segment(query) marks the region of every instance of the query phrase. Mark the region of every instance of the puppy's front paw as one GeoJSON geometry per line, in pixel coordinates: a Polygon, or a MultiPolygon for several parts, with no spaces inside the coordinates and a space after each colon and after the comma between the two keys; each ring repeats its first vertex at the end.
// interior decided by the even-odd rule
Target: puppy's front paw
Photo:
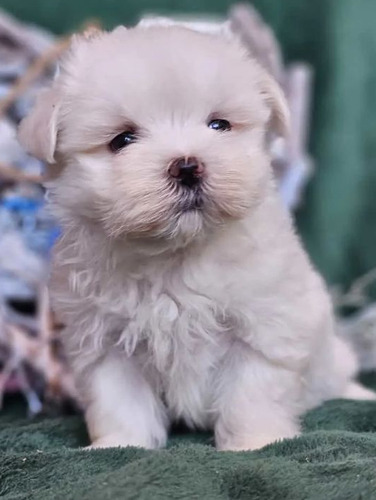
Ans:
{"type": "Polygon", "coordinates": [[[236,433],[230,434],[223,434],[221,435],[217,433],[216,438],[216,446],[218,451],[245,451],[256,450],[275,442],[296,437],[300,435],[300,431],[299,427],[291,424],[284,429],[275,430],[275,432],[266,431],[264,432],[252,432],[245,434],[236,433]]]}
{"type": "Polygon", "coordinates": [[[125,447],[128,445],[124,445],[120,439],[116,439],[111,436],[110,438],[106,437],[94,440],[89,446],[85,447],[86,450],[117,447],[125,447]]]}
{"type": "Polygon", "coordinates": [[[250,438],[246,438],[242,440],[237,439],[234,443],[230,441],[223,445],[217,445],[217,449],[220,451],[250,451],[260,449],[268,445],[281,440],[298,436],[301,433],[297,432],[293,435],[283,436],[261,435],[250,438]]]}
{"type": "Polygon", "coordinates": [[[87,450],[95,449],[110,448],[129,447],[129,446],[146,448],[147,446],[143,444],[137,442],[133,439],[128,439],[124,436],[120,434],[114,434],[99,438],[94,440],[91,445],[84,448],[87,450]]]}

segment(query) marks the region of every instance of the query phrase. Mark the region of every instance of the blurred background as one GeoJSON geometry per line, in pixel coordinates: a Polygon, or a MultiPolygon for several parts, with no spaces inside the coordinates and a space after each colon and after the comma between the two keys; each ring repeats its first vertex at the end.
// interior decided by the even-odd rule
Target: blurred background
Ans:
{"type": "Polygon", "coordinates": [[[376,309],[373,304],[376,294],[376,118],[376,31],[373,24],[376,17],[376,1],[370,0],[261,0],[240,4],[227,0],[52,0],[0,0],[0,164],[0,397],[6,392],[22,391],[32,415],[50,404],[59,406],[68,399],[74,399],[74,391],[59,344],[58,334],[60,327],[54,320],[44,288],[51,248],[59,234],[59,229],[45,207],[40,175],[44,165],[26,155],[17,143],[15,133],[18,123],[27,112],[41,88],[53,77],[59,57],[69,45],[69,34],[95,24],[107,29],[119,24],[132,25],[145,15],[158,15],[203,20],[228,20],[248,48],[280,82],[286,93],[292,114],[292,136],[286,141],[274,138],[271,147],[281,195],[296,219],[299,232],[314,262],[329,284],[336,306],[340,331],[354,342],[364,369],[369,370],[376,368],[376,309]]]}

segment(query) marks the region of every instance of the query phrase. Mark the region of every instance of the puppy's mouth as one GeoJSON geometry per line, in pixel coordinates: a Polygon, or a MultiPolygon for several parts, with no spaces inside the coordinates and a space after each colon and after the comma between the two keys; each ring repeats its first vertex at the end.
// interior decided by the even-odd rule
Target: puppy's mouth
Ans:
{"type": "Polygon", "coordinates": [[[180,193],[180,197],[177,206],[177,211],[182,214],[187,212],[198,211],[202,210],[204,208],[205,200],[204,194],[200,186],[196,186],[198,187],[187,189],[183,188],[180,193]]]}

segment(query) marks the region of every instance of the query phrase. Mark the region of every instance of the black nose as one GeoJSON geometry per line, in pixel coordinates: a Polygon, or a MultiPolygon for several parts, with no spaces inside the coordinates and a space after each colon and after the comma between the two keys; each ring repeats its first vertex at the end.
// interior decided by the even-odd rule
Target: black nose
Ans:
{"type": "Polygon", "coordinates": [[[168,170],[170,175],[180,181],[180,183],[188,187],[192,187],[199,183],[203,173],[204,169],[204,164],[194,157],[182,158],[184,157],[173,160],[170,164],[168,170]]]}

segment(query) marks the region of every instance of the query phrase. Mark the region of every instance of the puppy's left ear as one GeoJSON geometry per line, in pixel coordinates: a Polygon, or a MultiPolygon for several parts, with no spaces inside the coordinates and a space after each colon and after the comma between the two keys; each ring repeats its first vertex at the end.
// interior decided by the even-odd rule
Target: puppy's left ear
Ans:
{"type": "Polygon", "coordinates": [[[290,128],[290,113],[285,95],[277,82],[265,71],[261,83],[261,94],[270,111],[270,116],[268,122],[268,132],[276,135],[285,137],[288,136],[290,128]]]}
{"type": "Polygon", "coordinates": [[[18,132],[18,137],[19,141],[26,151],[38,158],[50,164],[55,163],[55,154],[58,130],[58,118],[60,102],[58,89],[54,86],[42,92],[38,97],[32,110],[21,123],[18,132]]]}

